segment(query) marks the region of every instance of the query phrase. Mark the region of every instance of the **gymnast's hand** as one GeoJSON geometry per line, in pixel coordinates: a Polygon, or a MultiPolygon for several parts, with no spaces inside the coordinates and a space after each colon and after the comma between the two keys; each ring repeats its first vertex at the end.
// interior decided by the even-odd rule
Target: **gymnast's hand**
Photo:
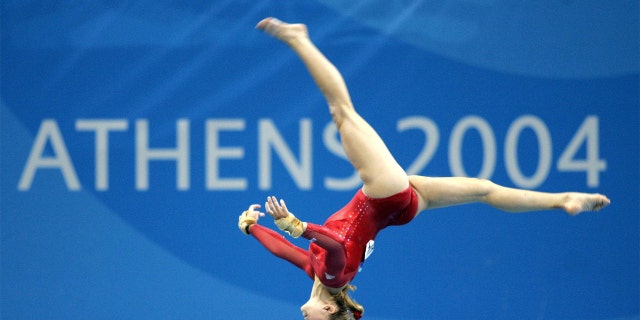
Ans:
{"type": "Polygon", "coordinates": [[[268,214],[276,220],[287,217],[290,213],[287,208],[284,200],[280,199],[280,201],[274,196],[270,196],[272,197],[267,197],[267,202],[265,202],[265,209],[268,214]]]}
{"type": "Polygon", "coordinates": [[[274,221],[278,228],[283,231],[295,238],[297,238],[302,235],[306,229],[307,225],[306,223],[301,221],[292,214],[287,208],[285,202],[281,198],[280,202],[276,197],[272,196],[267,198],[267,202],[265,204],[265,210],[270,216],[274,218],[274,221]]]}
{"type": "Polygon", "coordinates": [[[257,204],[252,204],[254,205],[249,206],[248,210],[245,211],[239,216],[238,225],[239,228],[244,234],[249,235],[249,227],[254,224],[256,224],[260,217],[264,216],[265,214],[256,210],[261,206],[257,204]]]}

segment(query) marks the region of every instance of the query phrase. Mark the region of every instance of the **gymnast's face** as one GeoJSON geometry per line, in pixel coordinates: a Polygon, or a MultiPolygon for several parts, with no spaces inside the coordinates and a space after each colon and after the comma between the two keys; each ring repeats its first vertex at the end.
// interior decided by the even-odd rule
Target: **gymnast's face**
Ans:
{"type": "Polygon", "coordinates": [[[304,320],[324,320],[329,319],[329,316],[337,311],[337,307],[334,302],[323,301],[317,298],[310,298],[301,308],[301,310],[304,320]]]}

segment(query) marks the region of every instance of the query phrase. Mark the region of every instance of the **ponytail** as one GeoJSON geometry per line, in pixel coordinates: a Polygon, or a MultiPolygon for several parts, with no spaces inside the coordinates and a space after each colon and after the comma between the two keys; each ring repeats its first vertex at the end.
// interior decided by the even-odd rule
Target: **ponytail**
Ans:
{"type": "Polygon", "coordinates": [[[352,285],[347,285],[339,292],[333,296],[339,310],[331,316],[331,320],[347,320],[360,319],[364,311],[364,307],[351,298],[348,291],[355,291],[356,287],[352,285]]]}

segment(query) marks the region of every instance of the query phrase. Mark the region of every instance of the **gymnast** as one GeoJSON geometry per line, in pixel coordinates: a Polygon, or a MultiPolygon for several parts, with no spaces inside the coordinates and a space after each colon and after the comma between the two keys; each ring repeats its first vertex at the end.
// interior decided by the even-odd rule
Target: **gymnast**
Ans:
{"type": "Polygon", "coordinates": [[[289,24],[274,18],[265,18],[255,27],[288,45],[302,61],[326,100],[330,114],[339,132],[346,155],[359,174],[363,185],[347,205],[332,215],[321,225],[301,221],[288,210],[284,201],[273,196],[266,198],[265,212],[273,218],[278,228],[295,238],[302,236],[310,241],[309,249],[305,250],[291,243],[276,232],[257,223],[264,213],[259,211],[260,205],[253,204],[239,216],[238,226],[243,233],[254,237],[273,254],[290,262],[304,271],[313,281],[310,298],[301,308],[304,319],[360,319],[365,309],[350,297],[349,292],[356,289],[350,283],[373,248],[373,242],[378,232],[388,226],[406,224],[424,210],[468,203],[483,203],[507,212],[521,212],[560,209],[571,215],[576,215],[584,211],[596,211],[610,204],[610,200],[604,195],[573,192],[554,193],[540,192],[503,187],[485,179],[461,177],[430,177],[413,175],[409,176],[396,161],[378,134],[355,110],[343,78],[339,71],[316,47],[309,38],[307,28],[304,24],[289,24]]]}

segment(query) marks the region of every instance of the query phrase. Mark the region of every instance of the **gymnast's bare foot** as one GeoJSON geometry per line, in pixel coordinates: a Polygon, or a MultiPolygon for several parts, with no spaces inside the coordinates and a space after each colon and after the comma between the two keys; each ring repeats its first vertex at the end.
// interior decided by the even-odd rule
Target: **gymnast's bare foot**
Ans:
{"type": "Polygon", "coordinates": [[[308,38],[308,33],[306,25],[302,24],[290,24],[279,20],[275,18],[270,17],[262,20],[256,25],[256,28],[261,30],[270,35],[284,42],[290,44],[293,40],[299,39],[308,38]]]}
{"type": "Polygon", "coordinates": [[[584,211],[597,211],[609,205],[610,201],[606,196],[599,194],[571,193],[567,193],[567,200],[561,208],[571,215],[576,215],[584,211]]]}

